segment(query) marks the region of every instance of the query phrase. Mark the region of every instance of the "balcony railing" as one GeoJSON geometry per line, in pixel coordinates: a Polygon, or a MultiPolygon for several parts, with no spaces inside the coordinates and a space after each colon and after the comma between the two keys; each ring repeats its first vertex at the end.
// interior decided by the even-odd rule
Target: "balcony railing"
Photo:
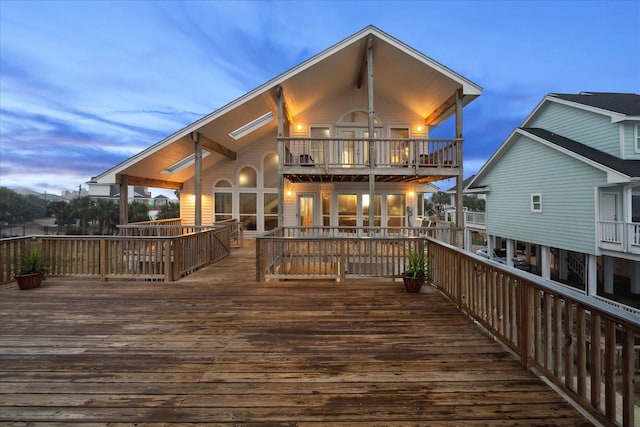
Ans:
{"type": "Polygon", "coordinates": [[[480,229],[486,229],[486,212],[470,212],[466,211],[468,212],[464,212],[464,221],[465,227],[480,229]]]}
{"type": "Polygon", "coordinates": [[[640,254],[640,223],[629,223],[613,221],[597,221],[597,229],[599,245],[602,249],[607,249],[611,250],[636,254],[640,254]]]}
{"type": "MultiPolygon", "coordinates": [[[[284,168],[321,168],[329,172],[336,170],[346,173],[350,172],[356,174],[360,170],[367,170],[371,168],[385,169],[404,168],[404,174],[408,167],[428,173],[426,169],[444,168],[449,169],[460,167],[461,157],[462,139],[374,139],[306,138],[281,138],[281,156],[284,168]],[[375,162],[370,161],[370,143],[374,144],[375,162]]],[[[316,172],[308,170],[310,174],[316,172]]]]}

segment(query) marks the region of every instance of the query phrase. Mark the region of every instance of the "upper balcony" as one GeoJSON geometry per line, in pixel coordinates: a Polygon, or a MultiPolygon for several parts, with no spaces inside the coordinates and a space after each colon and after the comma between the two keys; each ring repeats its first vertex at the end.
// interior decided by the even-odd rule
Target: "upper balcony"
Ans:
{"type": "Polygon", "coordinates": [[[367,181],[371,173],[375,174],[377,182],[427,182],[457,176],[462,172],[462,139],[378,139],[304,138],[279,138],[279,154],[282,161],[282,172],[288,179],[299,182],[352,181],[367,181]]]}
{"type": "Polygon", "coordinates": [[[597,221],[597,231],[599,247],[603,249],[634,254],[640,254],[640,223],[633,222],[629,223],[614,221],[601,221],[597,221]]]}

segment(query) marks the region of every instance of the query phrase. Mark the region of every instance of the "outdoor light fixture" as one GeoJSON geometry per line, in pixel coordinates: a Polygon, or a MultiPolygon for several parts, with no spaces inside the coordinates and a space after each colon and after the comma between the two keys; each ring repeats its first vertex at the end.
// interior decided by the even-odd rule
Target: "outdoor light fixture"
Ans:
{"type": "Polygon", "coordinates": [[[296,126],[296,130],[298,131],[302,131],[303,129],[303,124],[299,123],[296,126]]]}
{"type": "Polygon", "coordinates": [[[422,132],[423,130],[423,126],[419,125],[417,126],[416,127],[416,131],[418,132],[422,132]]]}
{"type": "Polygon", "coordinates": [[[272,121],[274,117],[272,112],[270,111],[235,130],[229,133],[229,135],[236,140],[241,138],[263,126],[272,121]]]}

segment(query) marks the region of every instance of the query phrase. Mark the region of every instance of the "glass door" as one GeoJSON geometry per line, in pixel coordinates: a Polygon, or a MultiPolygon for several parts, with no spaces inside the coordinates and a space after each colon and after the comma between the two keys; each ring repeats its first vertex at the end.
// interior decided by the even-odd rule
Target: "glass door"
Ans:
{"type": "Polygon", "coordinates": [[[303,227],[314,227],[316,224],[316,198],[315,194],[299,194],[297,202],[298,208],[298,215],[297,213],[298,221],[298,226],[303,227]]]}

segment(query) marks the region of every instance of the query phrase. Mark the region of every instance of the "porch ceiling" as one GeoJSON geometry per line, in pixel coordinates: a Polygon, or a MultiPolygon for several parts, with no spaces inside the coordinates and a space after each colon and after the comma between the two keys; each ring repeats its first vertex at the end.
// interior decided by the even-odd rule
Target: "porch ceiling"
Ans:
{"type": "MultiPolygon", "coordinates": [[[[282,87],[288,110],[293,117],[316,106],[329,103],[343,93],[361,91],[366,100],[366,79],[358,90],[357,82],[369,35],[373,35],[375,90],[374,99],[382,99],[405,106],[419,116],[425,118],[442,106],[460,88],[463,92],[463,105],[480,96],[481,88],[374,27],[367,28],[332,47],[177,132],[144,151],[96,177],[92,182],[107,184],[115,183],[117,175],[126,175],[156,180],[183,183],[194,176],[194,166],[190,165],[172,174],[167,174],[164,169],[194,153],[194,144],[190,135],[199,132],[209,139],[234,152],[239,153],[256,143],[275,139],[277,130],[277,87],[282,87]],[[228,133],[269,112],[273,114],[274,120],[236,141],[228,133]]],[[[221,153],[211,152],[203,161],[203,171],[219,163],[233,161],[221,153]]],[[[434,123],[438,123],[453,113],[448,107],[434,123]]],[[[336,120],[344,107],[336,104],[336,120]]]]}

